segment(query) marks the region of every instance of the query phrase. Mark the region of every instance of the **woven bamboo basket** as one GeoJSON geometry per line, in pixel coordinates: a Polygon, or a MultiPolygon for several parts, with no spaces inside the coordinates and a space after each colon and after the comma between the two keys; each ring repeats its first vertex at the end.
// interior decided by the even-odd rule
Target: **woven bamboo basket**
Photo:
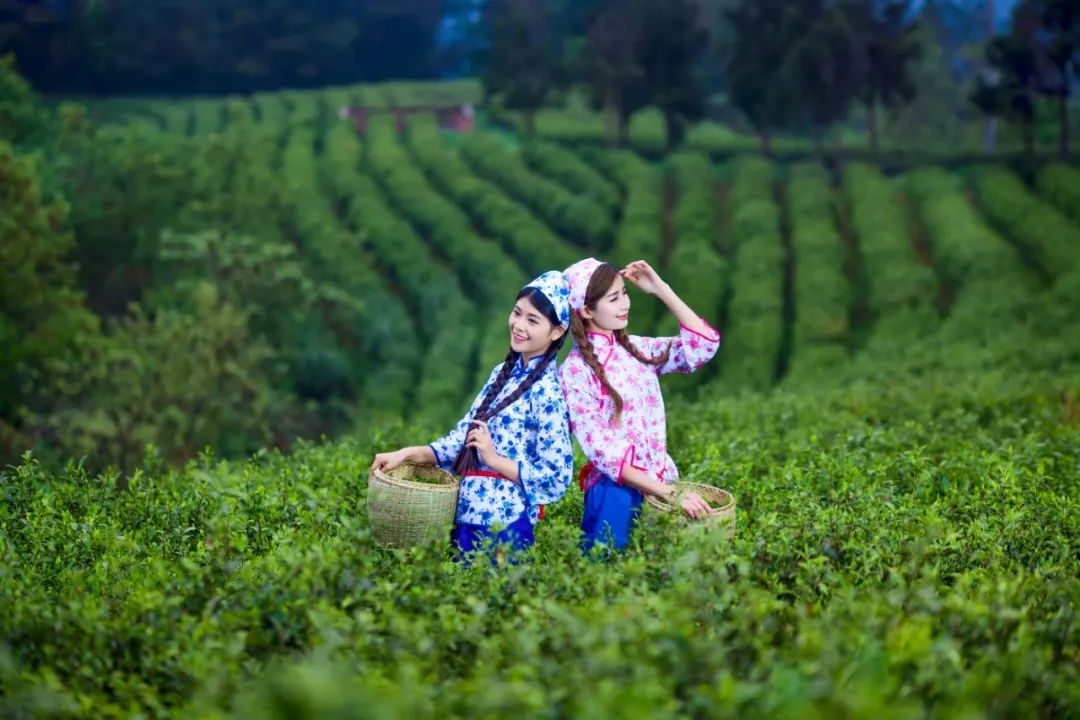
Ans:
{"type": "Polygon", "coordinates": [[[376,470],[369,476],[367,502],[370,527],[375,540],[380,546],[407,547],[423,544],[433,539],[449,540],[456,512],[459,484],[456,477],[436,466],[405,463],[387,472],[376,470]]]}
{"type": "MultiPolygon", "coordinates": [[[[680,481],[678,487],[698,493],[713,509],[705,520],[695,522],[703,522],[710,526],[721,526],[728,539],[733,539],[736,528],[736,500],[730,492],[716,487],[701,483],[680,481]]],[[[650,495],[646,495],[645,500],[653,508],[661,512],[670,514],[675,513],[685,517],[681,508],[678,506],[650,495]]]]}

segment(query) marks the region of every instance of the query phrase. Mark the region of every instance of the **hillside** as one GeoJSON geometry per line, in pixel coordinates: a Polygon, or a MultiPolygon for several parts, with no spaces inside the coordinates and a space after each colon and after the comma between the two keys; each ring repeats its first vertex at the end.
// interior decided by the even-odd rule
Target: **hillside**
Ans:
{"type": "MultiPolygon", "coordinates": [[[[726,337],[719,361],[708,374],[671,383],[686,391],[712,380],[725,391],[761,390],[806,378],[825,383],[876,371],[880,359],[902,350],[912,370],[977,363],[993,331],[972,311],[992,306],[1019,321],[1020,332],[1040,337],[1030,318],[1055,289],[1066,298],[1070,273],[1080,265],[1079,170],[1059,163],[1046,164],[1024,179],[1006,166],[909,167],[899,174],[857,160],[838,169],[821,165],[807,154],[780,163],[755,153],[748,138],[709,148],[691,140],[678,152],[653,162],[631,150],[605,150],[591,142],[564,144],[548,137],[529,140],[481,121],[474,132],[440,131],[433,108],[477,102],[480,88],[464,82],[362,86],[215,100],[111,102],[91,112],[150,134],[204,144],[220,133],[266,176],[278,177],[288,206],[278,229],[320,273],[335,272],[345,256],[368,269],[346,279],[361,293],[377,297],[365,325],[397,337],[395,369],[415,382],[444,383],[452,395],[439,420],[449,419],[503,351],[503,309],[515,286],[538,272],[592,254],[624,262],[636,256],[651,260],[696,309],[717,322],[726,337]],[[372,109],[363,132],[339,115],[344,107],[372,109]],[[451,366],[459,375],[438,381],[424,368],[442,359],[440,376],[451,366]],[[943,343],[958,341],[968,349],[958,356],[943,343]],[[395,107],[422,109],[397,117],[395,107]]],[[[649,297],[635,297],[634,332],[670,331],[649,297]]],[[[1030,343],[1012,343],[1016,363],[1055,367],[1067,349],[1029,358],[1030,343]]],[[[418,397],[446,398],[417,384],[418,397]]],[[[372,351],[389,351],[381,336],[370,343],[372,351]]],[[[395,400],[376,393],[380,409],[395,400]]],[[[722,132],[703,124],[698,133],[722,132]]]]}
{"type": "MultiPolygon", "coordinates": [[[[138,442],[113,447],[111,429],[59,415],[87,450],[126,458],[98,474],[75,459],[53,468],[30,455],[0,474],[0,714],[15,717],[673,718],[678,717],[1070,717],[1080,712],[1080,169],[1050,163],[1023,177],[1006,165],[916,166],[897,174],[865,161],[826,167],[805,155],[781,162],[755,153],[717,154],[692,144],[662,158],[547,138],[530,140],[484,122],[472,133],[443,132],[428,112],[410,116],[400,134],[391,115],[373,116],[363,134],[337,113],[375,90],[338,90],[91,108],[108,125],[74,146],[87,159],[75,181],[43,172],[45,188],[66,187],[88,307],[105,316],[136,300],[159,314],[111,328],[126,354],[105,355],[81,398],[108,411],[140,400],[138,442]],[[583,501],[575,486],[537,528],[538,547],[521,567],[459,568],[440,546],[390,552],[373,543],[366,518],[366,470],[375,452],[435,438],[460,414],[506,346],[505,317],[515,290],[532,275],[585,256],[650,260],[693,307],[721,329],[725,341],[716,360],[696,375],[666,378],[672,454],[685,477],[728,488],[739,502],[738,531],[730,545],[652,511],[628,555],[610,564],[581,559],[575,542],[583,501]],[[318,422],[336,412],[331,440],[246,452],[263,428],[245,425],[247,446],[201,448],[211,432],[182,435],[172,423],[222,395],[225,421],[280,419],[261,392],[281,376],[253,374],[255,347],[278,365],[318,422]],[[218,349],[243,367],[204,380],[218,349]],[[185,344],[202,330],[228,333],[220,343],[185,344]],[[129,368],[154,362],[165,368],[151,380],[129,368]]],[[[670,332],[673,325],[648,298],[634,295],[630,329],[639,333],[670,332]]],[[[465,86],[378,89],[425,103],[475,99],[465,86]]],[[[1,144],[0,167],[30,178],[29,160],[1,144]]]]}

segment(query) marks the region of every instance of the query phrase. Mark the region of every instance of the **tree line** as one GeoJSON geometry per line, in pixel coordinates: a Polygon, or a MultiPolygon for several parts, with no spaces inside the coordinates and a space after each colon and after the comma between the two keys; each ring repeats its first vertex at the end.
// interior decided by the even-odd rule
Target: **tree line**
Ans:
{"type": "Polygon", "coordinates": [[[158,95],[243,93],[286,87],[309,87],[393,79],[435,78],[439,70],[434,37],[443,12],[443,0],[218,0],[0,0],[0,57],[11,52],[18,58],[18,71],[42,92],[78,94],[154,94],[158,95]]]}
{"type": "MultiPolygon", "coordinates": [[[[591,105],[611,117],[609,136],[615,145],[625,145],[630,117],[648,105],[662,110],[670,149],[679,143],[688,124],[704,117],[710,71],[731,103],[759,135],[767,152],[773,136],[784,131],[812,135],[817,141],[858,108],[864,112],[872,150],[878,149],[878,113],[898,110],[912,103],[920,92],[917,67],[936,38],[923,26],[942,23],[943,3],[927,2],[917,12],[911,0],[620,0],[587,3],[582,34],[577,38],[554,4],[517,0],[492,0],[485,5],[486,61],[483,79],[488,98],[524,115],[526,131],[532,130],[534,114],[572,84],[584,81],[591,105]]],[[[1007,31],[995,34],[967,64],[971,77],[966,99],[985,116],[1021,122],[1030,148],[1037,101],[1045,97],[1057,102],[1061,153],[1068,154],[1068,105],[1080,66],[1080,4],[1075,0],[1022,0],[1014,6],[1007,31]]],[[[942,65],[942,74],[955,69],[942,65]]]]}
{"type": "Polygon", "coordinates": [[[523,114],[528,129],[537,110],[556,101],[570,87],[584,87],[593,107],[607,109],[613,143],[625,141],[630,117],[649,105],[663,111],[670,146],[677,145],[688,125],[705,116],[709,98],[720,96],[758,133],[766,150],[779,132],[811,135],[820,141],[836,126],[858,112],[876,149],[882,112],[894,117],[908,107],[915,123],[930,127],[933,115],[978,113],[1019,126],[1030,148],[1039,107],[1054,103],[1062,154],[1069,147],[1069,103],[1080,65],[1080,4],[1075,0],[1014,0],[1007,28],[999,32],[996,7],[1007,0],[721,0],[321,0],[300,3],[293,0],[0,0],[0,55],[15,54],[18,70],[41,92],[75,94],[214,94],[467,74],[483,77],[489,99],[523,114]]]}

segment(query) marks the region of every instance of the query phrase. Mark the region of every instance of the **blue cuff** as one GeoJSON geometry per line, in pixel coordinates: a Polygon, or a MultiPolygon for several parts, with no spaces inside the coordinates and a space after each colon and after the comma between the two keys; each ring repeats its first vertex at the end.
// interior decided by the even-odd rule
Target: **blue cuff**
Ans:
{"type": "Polygon", "coordinates": [[[432,452],[435,458],[436,462],[435,464],[440,467],[442,466],[442,460],[439,454],[435,448],[434,445],[429,443],[427,446],[432,452]]]}

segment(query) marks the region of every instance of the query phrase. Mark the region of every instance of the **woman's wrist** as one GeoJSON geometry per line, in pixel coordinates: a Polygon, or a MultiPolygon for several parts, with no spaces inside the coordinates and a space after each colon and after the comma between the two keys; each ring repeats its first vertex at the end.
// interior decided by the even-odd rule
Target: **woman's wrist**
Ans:
{"type": "Polygon", "coordinates": [[[421,446],[412,446],[405,448],[403,454],[404,461],[415,464],[438,464],[438,459],[434,453],[433,449],[426,444],[421,446]]]}
{"type": "Polygon", "coordinates": [[[520,482],[518,463],[493,452],[493,456],[488,460],[481,459],[490,468],[504,477],[514,482],[520,482]]]}
{"type": "Polygon", "coordinates": [[[666,304],[671,299],[676,297],[674,292],[669,284],[664,281],[660,281],[654,293],[656,297],[666,304]]]}

